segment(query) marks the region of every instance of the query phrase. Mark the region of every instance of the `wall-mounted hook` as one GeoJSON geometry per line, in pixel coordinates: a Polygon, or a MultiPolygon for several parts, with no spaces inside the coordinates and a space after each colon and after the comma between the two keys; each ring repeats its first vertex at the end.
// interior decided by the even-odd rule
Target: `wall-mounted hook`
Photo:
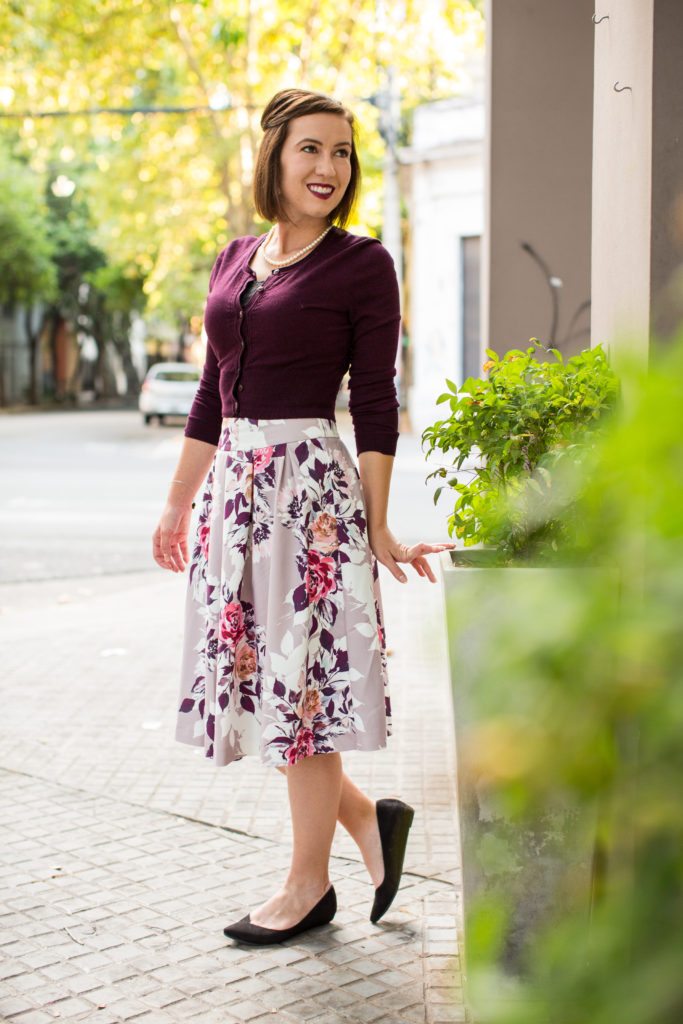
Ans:
{"type": "Polygon", "coordinates": [[[603,21],[605,20],[609,20],[609,15],[605,15],[596,20],[596,16],[594,13],[592,16],[592,20],[595,25],[599,24],[603,21]]]}
{"type": "Polygon", "coordinates": [[[613,87],[615,91],[619,92],[627,90],[632,91],[632,89],[630,86],[626,86],[618,87],[620,83],[616,82],[615,82],[613,87]]]}

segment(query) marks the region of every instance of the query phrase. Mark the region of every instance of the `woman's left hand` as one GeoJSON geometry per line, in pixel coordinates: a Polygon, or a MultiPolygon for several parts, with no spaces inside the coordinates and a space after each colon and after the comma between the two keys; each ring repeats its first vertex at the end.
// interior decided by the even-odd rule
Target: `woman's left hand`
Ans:
{"type": "Polygon", "coordinates": [[[406,582],[407,578],[397,564],[402,562],[410,563],[419,575],[436,582],[436,578],[425,556],[430,553],[439,552],[456,546],[454,542],[446,542],[435,544],[420,542],[410,547],[399,542],[394,536],[388,526],[374,528],[368,527],[368,536],[371,548],[377,559],[386,566],[399,581],[406,582]]]}

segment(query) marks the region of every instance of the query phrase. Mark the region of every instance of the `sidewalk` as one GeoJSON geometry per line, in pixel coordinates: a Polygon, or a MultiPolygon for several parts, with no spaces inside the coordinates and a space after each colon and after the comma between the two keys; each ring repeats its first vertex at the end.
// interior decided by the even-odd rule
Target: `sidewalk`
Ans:
{"type": "Polygon", "coordinates": [[[403,586],[380,565],[386,621],[394,726],[387,751],[344,753],[345,771],[373,797],[399,795],[416,807],[401,888],[391,908],[377,926],[368,921],[373,888],[356,846],[338,825],[330,868],[340,907],[332,924],[275,946],[247,949],[222,936],[222,926],[265,899],[287,872],[291,839],[285,777],[249,757],[218,770],[197,750],[174,742],[174,731],[185,575],[174,576],[157,569],[124,575],[0,586],[0,628],[4,637],[0,734],[0,799],[5,830],[0,871],[0,1019],[17,1024],[45,1024],[53,1020],[163,1024],[180,1021],[297,1024],[315,1018],[317,1024],[439,1024],[464,1020],[459,973],[460,897],[453,736],[441,587],[411,574],[403,586]]]}

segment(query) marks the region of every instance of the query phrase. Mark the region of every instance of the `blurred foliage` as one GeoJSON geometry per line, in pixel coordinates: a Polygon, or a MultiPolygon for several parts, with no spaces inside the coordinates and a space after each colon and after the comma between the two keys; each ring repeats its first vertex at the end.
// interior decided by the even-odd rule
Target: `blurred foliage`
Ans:
{"type": "MultiPolygon", "coordinates": [[[[148,0],[28,0],[0,6],[0,142],[23,166],[22,178],[35,176],[34,195],[55,187],[82,200],[94,218],[92,243],[125,278],[142,279],[147,312],[180,327],[201,310],[209,270],[218,251],[233,237],[266,229],[254,219],[251,194],[253,168],[261,134],[259,118],[266,101],[282,87],[299,86],[328,93],[347,103],[359,117],[359,150],[365,179],[355,232],[379,234],[381,222],[383,139],[379,99],[387,65],[395,65],[400,90],[403,122],[417,104],[469,91],[468,60],[483,49],[484,21],[479,5],[468,0],[405,0],[399,3],[353,0],[345,7],[311,0],[240,0],[208,0],[158,4],[148,0]]],[[[38,272],[30,277],[33,298],[49,293],[38,272]]],[[[39,243],[41,233],[30,220],[22,232],[39,243]]],[[[12,265],[0,249],[0,281],[12,265]]],[[[15,210],[16,234],[20,234],[23,205],[15,210]]]]}
{"type": "Polygon", "coordinates": [[[14,160],[0,152],[0,301],[6,308],[30,302],[35,295],[40,295],[49,300],[57,296],[57,269],[54,263],[55,248],[45,229],[47,210],[37,178],[29,173],[24,162],[14,160]]]}
{"type": "MultiPolygon", "coordinates": [[[[563,539],[575,533],[581,522],[569,513],[567,488],[562,486],[563,472],[578,467],[604,431],[618,398],[617,378],[601,345],[585,350],[565,361],[557,348],[548,349],[535,340],[526,350],[510,349],[502,358],[491,348],[482,369],[490,371],[487,379],[468,377],[460,387],[447,379],[448,391],[440,395],[435,403],[449,402],[450,418],[438,421],[423,432],[422,443],[429,442],[428,455],[435,449],[457,452],[452,476],[434,492],[435,504],[445,485],[459,493],[448,522],[449,535],[462,538],[466,547],[479,542],[494,547],[499,564],[532,560],[550,562],[558,556],[563,539]],[[464,462],[475,455],[479,461],[467,483],[457,476],[464,462]],[[552,356],[553,360],[538,360],[537,349],[552,356]]],[[[426,477],[448,478],[448,470],[441,466],[426,477]]]]}
{"type": "MultiPolygon", "coordinates": [[[[591,914],[558,908],[534,937],[516,1007],[501,1005],[487,1021],[512,1024],[678,1024],[683,1018],[683,819],[681,796],[683,749],[683,351],[683,330],[672,344],[652,343],[649,369],[631,357],[620,356],[619,379],[630,399],[620,403],[581,469],[564,481],[583,524],[580,533],[562,543],[565,564],[598,563],[609,570],[589,578],[584,571],[567,573],[561,586],[557,569],[543,575],[544,583],[520,589],[516,601],[499,602],[497,617],[486,616],[486,654],[476,660],[473,687],[488,696],[484,716],[468,749],[492,800],[520,830],[531,817],[539,818],[557,794],[588,815],[597,807],[591,914]]],[[[483,897],[472,911],[471,938],[475,973],[494,997],[508,990],[499,955],[513,907],[483,897]]],[[[459,610],[463,617],[479,621],[486,612],[478,603],[459,610]]]]}

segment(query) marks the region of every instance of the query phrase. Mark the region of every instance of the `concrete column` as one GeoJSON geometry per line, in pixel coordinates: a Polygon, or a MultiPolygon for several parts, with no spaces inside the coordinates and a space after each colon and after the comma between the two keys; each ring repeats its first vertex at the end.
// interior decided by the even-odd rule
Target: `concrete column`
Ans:
{"type": "Polygon", "coordinates": [[[485,230],[483,253],[482,296],[482,332],[484,345],[502,352],[511,347],[524,347],[532,336],[559,346],[567,355],[589,345],[590,308],[578,309],[590,301],[592,119],[593,97],[593,0],[487,0],[487,128],[485,230]],[[546,269],[521,247],[528,242],[546,269]],[[555,277],[554,288],[547,280],[555,277]]]}
{"type": "MultiPolygon", "coordinates": [[[[618,5],[609,5],[608,17],[595,26],[595,81],[594,114],[592,289],[593,294],[592,345],[601,342],[610,347],[617,339],[646,353],[648,344],[650,304],[652,104],[653,0],[624,0],[618,5]]],[[[599,4],[596,18],[603,17],[599,4]]]]}
{"type": "Polygon", "coordinates": [[[683,318],[683,145],[683,6],[679,0],[621,0],[621,4],[603,4],[609,17],[595,27],[594,169],[593,180],[593,341],[634,351],[645,360],[653,334],[665,342],[683,318]]]}
{"type": "Polygon", "coordinates": [[[660,340],[667,341],[683,322],[683,5],[680,0],[654,0],[653,51],[652,209],[651,289],[652,301],[651,329],[660,340]]]}

